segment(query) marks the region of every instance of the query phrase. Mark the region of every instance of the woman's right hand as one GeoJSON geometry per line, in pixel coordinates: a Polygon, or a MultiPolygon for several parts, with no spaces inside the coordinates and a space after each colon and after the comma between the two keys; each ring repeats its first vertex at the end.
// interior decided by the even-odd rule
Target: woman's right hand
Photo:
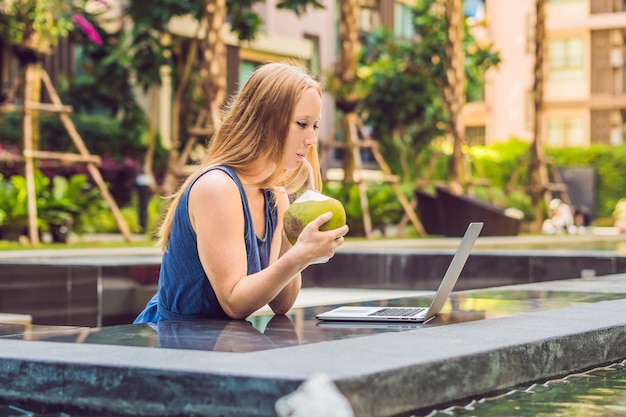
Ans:
{"type": "Polygon", "coordinates": [[[328,212],[319,216],[308,224],[302,231],[298,237],[293,249],[298,248],[307,259],[307,265],[325,263],[334,256],[336,248],[344,243],[344,236],[348,233],[349,227],[345,225],[334,230],[322,231],[318,229],[332,218],[332,213],[328,212]]]}

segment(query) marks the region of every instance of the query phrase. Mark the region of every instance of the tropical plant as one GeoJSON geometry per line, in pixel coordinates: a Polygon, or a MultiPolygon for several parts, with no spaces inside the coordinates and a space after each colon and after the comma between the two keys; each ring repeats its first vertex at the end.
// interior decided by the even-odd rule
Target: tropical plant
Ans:
{"type": "MultiPolygon", "coordinates": [[[[416,36],[412,38],[400,38],[384,28],[379,28],[367,37],[357,73],[359,79],[363,86],[362,113],[367,116],[365,122],[375,131],[374,136],[381,139],[387,161],[394,167],[394,171],[402,174],[403,180],[410,181],[417,177],[420,166],[416,161],[423,149],[434,139],[457,128],[451,121],[455,116],[449,112],[450,104],[444,104],[447,99],[447,70],[441,58],[449,43],[447,31],[448,25],[445,15],[429,13],[430,9],[436,5],[438,0],[420,0],[412,10],[416,36]]],[[[485,72],[500,62],[499,54],[489,45],[480,44],[464,24],[463,48],[464,52],[464,81],[467,94],[476,95],[476,90],[482,90],[485,72]]]]}
{"type": "Polygon", "coordinates": [[[80,28],[93,42],[100,43],[101,39],[91,23],[85,17],[85,5],[88,1],[48,0],[0,0],[0,38],[5,43],[13,48],[22,64],[39,61],[43,55],[49,54],[60,38],[67,37],[73,29],[80,28]]]}
{"type": "Polygon", "coordinates": [[[69,179],[61,176],[54,176],[51,181],[45,181],[47,187],[42,190],[37,202],[38,215],[42,219],[49,225],[57,225],[72,224],[82,211],[96,200],[100,198],[98,191],[90,184],[86,175],[82,174],[74,174],[69,179]]]}
{"type": "Polygon", "coordinates": [[[25,189],[20,189],[12,178],[8,180],[4,180],[4,176],[0,173],[0,226],[12,223],[21,222],[25,225],[28,217],[28,214],[26,208],[26,196],[25,189]]]}
{"type": "MultiPolygon", "coordinates": [[[[56,241],[64,241],[57,232],[61,226],[66,229],[63,234],[66,240],[68,232],[72,230],[79,216],[90,207],[96,205],[102,200],[97,189],[91,185],[85,174],[74,174],[68,179],[61,176],[56,176],[50,179],[37,170],[34,177],[35,193],[35,199],[37,211],[37,226],[40,231],[51,231],[56,241]]],[[[25,231],[28,223],[28,201],[27,182],[25,177],[20,175],[13,175],[6,182],[0,174],[0,226],[10,227],[25,231]]]]}
{"type": "MultiPolygon", "coordinates": [[[[119,59],[126,59],[134,70],[136,81],[147,91],[161,84],[162,66],[172,67],[175,83],[172,142],[165,179],[159,186],[154,180],[154,191],[167,195],[175,191],[179,182],[180,168],[188,162],[189,156],[187,140],[180,138],[195,124],[211,128],[219,124],[219,110],[226,98],[226,45],[221,33],[223,26],[228,22],[240,41],[252,41],[261,28],[262,20],[254,8],[261,0],[195,0],[189,1],[153,0],[135,0],[130,2],[127,12],[133,22],[130,40],[119,52],[119,59]],[[201,39],[194,39],[189,46],[171,37],[168,27],[173,17],[188,15],[198,21],[198,28],[205,36],[201,39]],[[192,89],[202,93],[198,105],[183,112],[183,95],[192,89]],[[192,88],[190,81],[196,81],[192,88]]],[[[309,7],[322,8],[322,4],[316,0],[281,0],[273,4],[278,8],[290,10],[299,15],[309,7]]],[[[151,150],[154,146],[156,130],[153,126],[150,132],[144,167],[144,173],[152,174],[151,150]]]]}

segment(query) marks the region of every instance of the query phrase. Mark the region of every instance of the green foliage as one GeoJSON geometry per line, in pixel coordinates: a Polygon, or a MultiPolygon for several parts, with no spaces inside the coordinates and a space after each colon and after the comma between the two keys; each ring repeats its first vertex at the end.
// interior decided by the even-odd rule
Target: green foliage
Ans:
{"type": "MultiPolygon", "coordinates": [[[[495,143],[488,146],[473,146],[467,150],[472,162],[472,176],[479,178],[488,177],[492,185],[498,187],[505,187],[508,183],[518,165],[518,161],[523,157],[528,147],[528,143],[516,138],[512,138],[508,141],[495,143]]],[[[526,172],[524,168],[520,173],[520,178],[525,178],[526,172]]]]}
{"type": "Polygon", "coordinates": [[[324,9],[324,4],[316,0],[280,0],[277,4],[277,9],[285,9],[293,11],[298,17],[305,13],[308,7],[310,6],[315,9],[324,9]]]}
{"type": "Polygon", "coordinates": [[[148,203],[147,218],[147,223],[145,232],[152,237],[156,237],[158,229],[162,222],[163,209],[166,202],[161,197],[157,195],[152,195],[148,203]]]}
{"type": "Polygon", "coordinates": [[[545,153],[554,160],[556,166],[563,167],[593,167],[596,171],[596,205],[595,209],[596,217],[611,217],[619,200],[626,197],[626,183],[624,179],[626,175],[626,145],[616,146],[596,145],[585,148],[571,148],[547,149],[545,153]]]}
{"type": "MultiPolygon", "coordinates": [[[[79,233],[119,233],[119,229],[116,220],[107,204],[103,199],[99,199],[85,209],[81,213],[77,220],[78,227],[76,231],[79,233]]],[[[161,221],[163,199],[156,195],[152,195],[148,203],[147,218],[147,223],[145,234],[152,238],[156,237],[156,231],[161,221]]],[[[142,231],[139,223],[138,200],[136,194],[128,204],[120,209],[122,215],[129,229],[133,233],[138,233],[142,231]]]]}
{"type": "MultiPolygon", "coordinates": [[[[437,0],[417,0],[413,9],[414,27],[419,40],[416,44],[417,54],[421,56],[423,63],[427,65],[427,69],[431,76],[431,82],[440,83],[447,79],[446,67],[443,62],[450,59],[445,49],[450,45],[449,26],[440,4],[437,0]]],[[[492,50],[492,45],[485,45],[479,44],[470,32],[468,26],[463,23],[464,36],[463,45],[465,53],[465,74],[467,81],[466,92],[469,87],[482,87],[484,72],[489,68],[498,64],[501,60],[498,52],[492,50]]]]}
{"type": "Polygon", "coordinates": [[[0,173],[0,225],[14,223],[19,223],[26,224],[28,218],[27,203],[27,195],[25,186],[25,182],[20,181],[20,179],[11,177],[7,181],[0,173]]]}
{"type": "MultiPolygon", "coordinates": [[[[146,146],[141,142],[142,132],[137,129],[127,129],[120,120],[108,116],[77,114],[71,116],[73,122],[90,152],[97,155],[113,155],[118,158],[128,157],[133,158],[138,158],[142,156],[146,146]]],[[[41,131],[40,148],[46,150],[53,150],[59,152],[76,152],[76,148],[67,132],[58,117],[44,116],[40,118],[41,131]]],[[[3,116],[3,121],[0,125],[0,138],[2,146],[19,148],[21,144],[21,115],[16,113],[8,113],[3,116]]]]}
{"type": "MultiPolygon", "coordinates": [[[[98,189],[91,184],[84,174],[75,174],[68,178],[60,176],[55,176],[51,179],[36,170],[35,181],[35,198],[38,217],[37,221],[39,229],[43,231],[49,230],[51,225],[72,225],[74,231],[78,233],[97,232],[118,232],[118,227],[109,207],[101,196],[98,189]]],[[[24,227],[28,224],[27,183],[26,178],[20,175],[13,175],[6,181],[0,174],[0,226],[5,225],[24,227]]],[[[136,210],[127,207],[121,210],[132,231],[138,231],[136,210]]]]}
{"type": "Polygon", "coordinates": [[[626,198],[622,198],[617,201],[614,211],[612,213],[612,217],[616,220],[626,221],[626,198]]]}
{"type": "Polygon", "coordinates": [[[31,48],[37,49],[48,44],[54,45],[59,37],[66,37],[74,27],[71,17],[72,4],[64,0],[19,0],[5,2],[0,10],[0,38],[7,44],[13,46],[24,46],[28,43],[31,48]]]}
{"type": "MultiPolygon", "coordinates": [[[[68,179],[61,176],[54,176],[51,182],[47,178],[43,181],[46,186],[42,188],[41,192],[37,200],[37,207],[38,215],[47,225],[56,225],[73,224],[76,229],[80,230],[80,221],[76,221],[84,209],[96,203],[100,198],[99,191],[89,183],[87,176],[83,174],[75,174],[68,179]]],[[[42,179],[46,177],[38,175],[42,179]]]]}
{"type": "MultiPolygon", "coordinates": [[[[509,195],[505,195],[504,190],[511,180],[515,169],[519,170],[517,180],[514,186],[526,186],[528,172],[526,164],[519,164],[527,157],[528,143],[516,138],[512,138],[507,141],[498,142],[488,146],[474,146],[466,149],[466,153],[471,158],[472,177],[488,179],[492,187],[495,203],[504,206],[517,208],[523,211],[527,220],[532,217],[529,196],[522,191],[512,191],[509,195]]],[[[626,176],[626,145],[616,147],[596,144],[586,148],[546,148],[546,155],[552,159],[556,167],[593,167],[596,172],[596,200],[595,213],[597,218],[611,217],[619,200],[626,197],[626,184],[623,180],[626,176]]],[[[436,181],[445,181],[449,151],[434,143],[420,152],[418,165],[425,168],[435,159],[434,169],[429,179],[436,181]]],[[[485,200],[489,199],[485,189],[477,188],[477,196],[485,200]]],[[[422,169],[421,174],[426,170],[422,169]]]]}
{"type": "Polygon", "coordinates": [[[387,160],[395,162],[403,168],[394,170],[402,173],[405,180],[414,179],[415,172],[408,167],[412,167],[418,152],[433,138],[443,134],[443,126],[440,122],[444,116],[436,87],[429,79],[430,75],[423,61],[423,56],[418,55],[415,42],[395,38],[392,33],[380,27],[368,37],[366,52],[362,60],[362,64],[357,73],[368,94],[363,94],[362,106],[367,116],[366,121],[373,129],[376,137],[381,139],[384,144],[383,148],[387,160]]]}
{"type": "MultiPolygon", "coordinates": [[[[163,40],[163,34],[168,32],[167,25],[173,17],[190,15],[199,21],[203,10],[206,5],[203,0],[175,1],[171,0],[132,0],[127,11],[134,24],[127,48],[120,56],[120,60],[126,55],[126,59],[135,70],[137,82],[145,88],[155,84],[161,84],[160,69],[162,65],[173,66],[171,45],[163,40]]],[[[226,0],[227,18],[233,32],[237,34],[239,40],[244,41],[254,40],[257,33],[261,30],[262,20],[255,10],[255,6],[261,0],[226,0]]],[[[275,6],[279,8],[292,11],[298,15],[306,11],[309,6],[316,8],[324,8],[323,4],[315,0],[281,0],[275,6]]]]}
{"type": "MultiPolygon", "coordinates": [[[[404,215],[404,211],[391,185],[387,183],[368,185],[367,195],[370,214],[373,227],[382,227],[386,225],[394,225],[399,223],[404,215]]],[[[359,188],[357,184],[344,185],[333,183],[324,185],[323,193],[338,200],[343,204],[346,211],[347,223],[350,228],[350,236],[364,235],[363,214],[360,198],[359,188]]],[[[406,198],[410,201],[412,192],[412,184],[402,184],[401,187],[406,198]]]]}
{"type": "MultiPolygon", "coordinates": [[[[81,68],[74,75],[61,78],[59,93],[63,102],[73,107],[76,114],[90,114],[119,119],[124,129],[139,137],[141,131],[147,130],[148,122],[146,114],[137,101],[132,80],[132,68],[129,57],[129,52],[115,41],[115,36],[102,33],[105,42],[99,45],[92,43],[86,43],[76,48],[80,56],[77,60],[81,68]]],[[[151,61],[150,65],[155,68],[157,63],[151,61]]],[[[142,72],[149,70],[145,68],[141,68],[142,72]]]]}
{"type": "MultiPolygon", "coordinates": [[[[448,117],[442,103],[442,86],[447,78],[443,61],[446,57],[445,51],[449,42],[447,22],[441,14],[431,12],[432,0],[417,1],[413,11],[416,38],[403,40],[382,27],[371,33],[366,40],[357,73],[359,95],[363,98],[361,111],[366,117],[365,123],[373,128],[374,136],[382,141],[381,151],[394,172],[400,173],[404,181],[409,181],[419,175],[419,155],[432,140],[443,135],[447,128],[448,117]]],[[[464,47],[465,53],[466,92],[469,100],[480,97],[484,86],[484,72],[500,61],[499,54],[487,46],[478,44],[465,27],[464,47]]]]}

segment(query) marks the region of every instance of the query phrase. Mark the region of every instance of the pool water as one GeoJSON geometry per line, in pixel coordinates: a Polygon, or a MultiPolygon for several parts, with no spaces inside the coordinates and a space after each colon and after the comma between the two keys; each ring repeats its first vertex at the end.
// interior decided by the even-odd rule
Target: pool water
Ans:
{"type": "Polygon", "coordinates": [[[423,414],[412,414],[412,417],[422,416],[433,417],[455,416],[462,417],[494,417],[498,416],[517,417],[552,417],[556,416],[567,417],[599,417],[626,416],[626,360],[606,366],[600,367],[581,373],[573,374],[563,378],[516,388],[497,396],[484,398],[460,405],[456,404],[445,408],[439,408],[423,414]]]}

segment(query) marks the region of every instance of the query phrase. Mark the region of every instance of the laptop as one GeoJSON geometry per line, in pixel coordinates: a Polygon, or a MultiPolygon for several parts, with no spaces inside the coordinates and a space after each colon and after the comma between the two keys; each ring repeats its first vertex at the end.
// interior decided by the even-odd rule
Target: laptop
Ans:
{"type": "Polygon", "coordinates": [[[441,310],[445,304],[456,282],[483,227],[483,222],[471,222],[468,227],[429,307],[386,307],[377,306],[373,307],[363,306],[342,306],[323,313],[317,314],[316,318],[320,320],[332,321],[409,322],[426,322],[435,317],[441,310]]]}

